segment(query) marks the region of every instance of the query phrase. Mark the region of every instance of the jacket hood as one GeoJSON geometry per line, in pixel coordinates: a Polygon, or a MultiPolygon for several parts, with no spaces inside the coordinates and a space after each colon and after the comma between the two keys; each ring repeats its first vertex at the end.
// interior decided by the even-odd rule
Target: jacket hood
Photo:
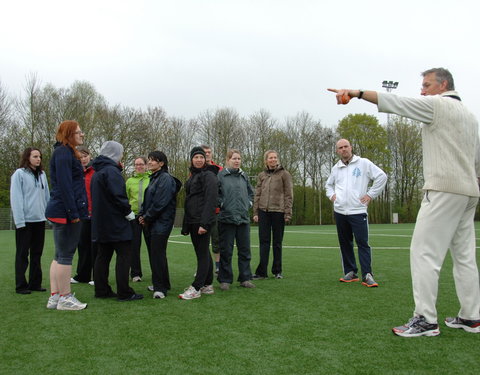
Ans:
{"type": "Polygon", "coordinates": [[[108,157],[101,155],[94,159],[92,166],[95,171],[99,171],[104,168],[109,166],[113,166],[118,168],[118,169],[122,170],[122,167],[116,162],[112,159],[108,157]]]}
{"type": "Polygon", "coordinates": [[[112,159],[113,160],[117,163],[120,161],[123,155],[124,148],[121,144],[115,141],[107,141],[103,143],[103,144],[100,151],[100,155],[105,156],[112,159]]]}

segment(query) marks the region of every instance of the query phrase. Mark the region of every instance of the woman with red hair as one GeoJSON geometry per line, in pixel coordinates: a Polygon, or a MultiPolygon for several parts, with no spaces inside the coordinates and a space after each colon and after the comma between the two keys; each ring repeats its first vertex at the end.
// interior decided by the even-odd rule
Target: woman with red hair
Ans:
{"type": "Polygon", "coordinates": [[[51,195],[46,211],[46,216],[53,226],[55,250],[55,255],[50,268],[50,280],[51,294],[46,308],[62,310],[81,310],[87,307],[87,303],[82,303],[71,293],[70,280],[72,265],[72,260],[80,238],[81,223],[80,219],[88,218],[88,210],[87,197],[85,188],[83,168],[79,160],[81,155],[76,146],[83,144],[83,134],[77,121],[64,121],[59,125],[56,136],[57,142],[50,161],[51,195]]]}

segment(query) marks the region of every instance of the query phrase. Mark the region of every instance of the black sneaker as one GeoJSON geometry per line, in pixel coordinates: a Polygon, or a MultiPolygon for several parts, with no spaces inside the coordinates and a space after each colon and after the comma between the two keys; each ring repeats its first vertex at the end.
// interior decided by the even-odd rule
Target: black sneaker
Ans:
{"type": "Polygon", "coordinates": [[[463,319],[459,317],[448,317],[445,319],[445,323],[448,327],[453,328],[459,328],[463,329],[468,332],[473,333],[480,333],[480,320],[469,320],[463,319]]]}
{"type": "Polygon", "coordinates": [[[408,337],[431,336],[436,336],[440,334],[440,332],[438,324],[431,324],[427,322],[423,316],[416,316],[411,318],[409,322],[402,326],[394,327],[392,330],[395,335],[403,337],[408,337]]]}
{"type": "Polygon", "coordinates": [[[132,294],[130,297],[126,298],[118,298],[118,301],[123,302],[125,302],[139,300],[143,299],[144,296],[141,294],[132,294]]]}
{"type": "Polygon", "coordinates": [[[267,278],[266,276],[262,276],[255,274],[252,275],[252,280],[263,280],[267,278]]]}

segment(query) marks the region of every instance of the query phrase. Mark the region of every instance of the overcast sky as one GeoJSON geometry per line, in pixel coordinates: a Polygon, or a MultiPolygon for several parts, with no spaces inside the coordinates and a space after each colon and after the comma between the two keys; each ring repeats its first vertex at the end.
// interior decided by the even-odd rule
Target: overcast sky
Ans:
{"type": "Polygon", "coordinates": [[[475,0],[342,0],[159,0],[155,1],[89,0],[78,1],[62,0],[0,0],[0,33],[1,37],[0,82],[11,95],[20,96],[28,74],[35,73],[42,83],[50,83],[57,87],[69,87],[75,80],[89,81],[109,103],[135,107],[162,106],[169,115],[191,118],[208,109],[231,107],[244,116],[265,108],[279,121],[305,110],[326,126],[332,126],[349,113],[365,113],[377,115],[382,123],[386,121],[386,115],[378,115],[374,105],[354,100],[348,106],[336,106],[334,94],[326,91],[327,87],[385,90],[380,86],[383,80],[399,81],[395,94],[418,97],[421,84],[420,72],[433,67],[447,67],[454,75],[456,87],[467,106],[480,118],[479,81],[479,18],[475,0]]]}

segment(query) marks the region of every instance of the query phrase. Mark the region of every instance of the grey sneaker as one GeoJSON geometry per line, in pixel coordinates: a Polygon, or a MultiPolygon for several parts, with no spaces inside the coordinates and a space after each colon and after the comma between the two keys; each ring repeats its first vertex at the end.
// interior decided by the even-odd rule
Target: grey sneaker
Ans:
{"type": "Polygon", "coordinates": [[[159,291],[155,291],[153,294],[153,298],[156,299],[161,299],[165,298],[165,294],[163,292],[159,291]]]}
{"type": "Polygon", "coordinates": [[[369,273],[367,273],[363,279],[362,281],[362,285],[364,285],[368,287],[378,287],[378,282],[377,284],[373,278],[373,276],[369,273]]]}
{"type": "Polygon", "coordinates": [[[463,319],[459,317],[448,317],[445,319],[445,323],[448,327],[453,328],[459,328],[463,329],[468,332],[473,333],[480,333],[480,320],[469,320],[463,319]]]}
{"type": "Polygon", "coordinates": [[[50,296],[47,303],[47,309],[57,309],[57,307],[60,296],[57,292],[56,294],[50,296]]]}
{"type": "Polygon", "coordinates": [[[220,283],[220,289],[226,291],[230,289],[230,284],[228,283],[220,283]]]}
{"type": "Polygon", "coordinates": [[[402,326],[394,327],[392,330],[395,335],[405,337],[433,336],[436,336],[440,334],[440,332],[438,324],[432,324],[427,322],[423,316],[416,316],[411,318],[409,322],[402,326]]]}
{"type": "Polygon", "coordinates": [[[353,271],[349,271],[344,277],[340,278],[340,282],[346,282],[346,283],[359,281],[359,279],[355,272],[353,271]]]}
{"type": "Polygon", "coordinates": [[[149,285],[148,287],[147,285],[147,290],[151,292],[154,292],[154,288],[153,285],[149,285]]]}
{"type": "Polygon", "coordinates": [[[246,288],[253,288],[257,287],[251,282],[247,280],[248,281],[244,281],[240,283],[240,286],[246,288]]]}
{"type": "Polygon", "coordinates": [[[86,308],[87,307],[87,303],[82,303],[76,298],[74,293],[72,294],[73,293],[69,294],[69,295],[60,297],[57,306],[57,310],[82,310],[86,308]]]}
{"type": "Polygon", "coordinates": [[[136,276],[132,278],[132,282],[141,282],[142,280],[140,276],[136,276]]]}
{"type": "Polygon", "coordinates": [[[214,290],[213,285],[207,285],[203,287],[200,289],[200,293],[209,295],[214,294],[214,290]]]}
{"type": "Polygon", "coordinates": [[[274,275],[275,279],[283,279],[284,278],[282,274],[280,273],[274,275]]]}

